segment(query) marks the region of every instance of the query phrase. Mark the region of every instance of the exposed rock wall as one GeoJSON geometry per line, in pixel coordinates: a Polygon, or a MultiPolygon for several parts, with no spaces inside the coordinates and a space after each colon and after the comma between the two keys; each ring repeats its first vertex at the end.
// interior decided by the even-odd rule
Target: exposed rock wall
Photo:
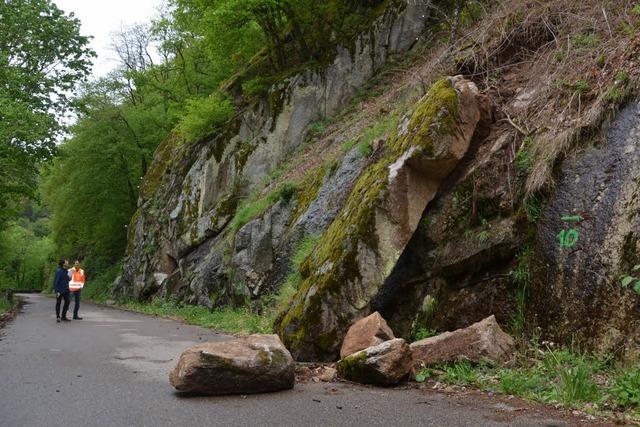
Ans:
{"type": "Polygon", "coordinates": [[[426,207],[435,195],[441,182],[448,176],[467,151],[487,102],[479,93],[475,84],[458,77],[438,81],[418,103],[413,112],[404,118],[396,135],[390,139],[382,158],[367,168],[359,178],[345,205],[305,263],[303,271],[305,279],[289,310],[277,325],[278,333],[298,360],[335,359],[348,326],[356,319],[369,314],[373,300],[384,282],[390,275],[416,229],[426,207]]]}
{"type": "Polygon", "coordinates": [[[605,131],[604,141],[586,147],[572,154],[563,162],[557,187],[542,214],[537,231],[535,251],[537,260],[532,290],[531,317],[549,339],[560,342],[574,342],[604,354],[615,352],[631,360],[639,360],[640,333],[638,327],[638,313],[640,298],[632,288],[635,281],[627,288],[622,287],[620,277],[628,275],[640,277],[640,273],[631,271],[640,261],[640,102],[634,101],[624,108],[605,131]]]}
{"type": "Polygon", "coordinates": [[[269,209],[266,215],[247,224],[239,231],[235,240],[228,238],[227,226],[237,207],[239,199],[262,186],[266,176],[302,143],[312,122],[334,114],[386,61],[389,55],[405,51],[413,45],[423,29],[428,12],[428,5],[407,1],[391,8],[349,46],[338,47],[335,61],[324,69],[306,71],[285,80],[270,89],[268,96],[257,101],[225,127],[224,131],[210,139],[193,144],[183,144],[175,135],[167,139],[156,152],[153,164],[142,184],[138,210],[129,225],[129,247],[122,274],[114,284],[114,293],[145,299],[159,292],[211,307],[219,302],[227,302],[236,292],[257,294],[275,286],[290,266],[286,256],[294,240],[307,233],[314,233],[325,229],[338,211],[339,205],[322,204],[321,196],[327,198],[333,185],[343,183],[344,198],[364,162],[346,157],[336,172],[325,178],[317,200],[298,219],[291,216],[296,207],[296,200],[283,201],[269,209]],[[243,283],[243,290],[234,288],[243,283]]]}

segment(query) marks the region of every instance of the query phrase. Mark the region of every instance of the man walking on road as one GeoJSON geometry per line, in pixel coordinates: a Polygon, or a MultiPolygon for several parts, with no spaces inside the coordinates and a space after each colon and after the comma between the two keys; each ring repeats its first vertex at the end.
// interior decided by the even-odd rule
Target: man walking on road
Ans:
{"type": "Polygon", "coordinates": [[[80,295],[86,279],[84,270],[80,268],[80,264],[78,260],[75,260],[73,268],[69,270],[69,289],[75,300],[73,314],[73,320],[82,320],[82,318],[78,316],[78,312],[80,305],[80,295]]]}
{"type": "Polygon", "coordinates": [[[67,269],[68,265],[67,260],[61,259],[58,264],[59,266],[54,277],[54,289],[56,297],[56,317],[58,324],[61,320],[66,321],[70,320],[66,317],[70,302],[69,295],[69,278],[67,269]],[[64,304],[62,310],[62,317],[60,317],[60,305],[64,299],[64,304]]]}

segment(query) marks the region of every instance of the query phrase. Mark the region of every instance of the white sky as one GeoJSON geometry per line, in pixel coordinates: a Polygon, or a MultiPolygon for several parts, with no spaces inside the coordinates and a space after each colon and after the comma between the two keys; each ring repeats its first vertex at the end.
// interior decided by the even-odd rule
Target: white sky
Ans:
{"type": "Polygon", "coordinates": [[[94,60],[93,77],[102,77],[117,66],[116,56],[111,47],[111,34],[126,26],[137,23],[148,23],[157,13],[158,8],[163,4],[163,0],[111,0],[107,1],[97,0],[53,0],[55,4],[67,14],[73,12],[82,23],[81,34],[94,36],[91,46],[98,56],[94,60]]]}

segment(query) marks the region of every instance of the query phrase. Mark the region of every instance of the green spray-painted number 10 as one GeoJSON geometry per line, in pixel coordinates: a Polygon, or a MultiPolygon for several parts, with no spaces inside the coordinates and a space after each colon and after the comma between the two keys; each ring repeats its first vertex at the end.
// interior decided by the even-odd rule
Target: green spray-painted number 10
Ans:
{"type": "Polygon", "coordinates": [[[561,230],[557,236],[560,244],[560,249],[567,248],[573,248],[578,241],[579,237],[579,232],[575,229],[572,228],[567,230],[561,230]]]}

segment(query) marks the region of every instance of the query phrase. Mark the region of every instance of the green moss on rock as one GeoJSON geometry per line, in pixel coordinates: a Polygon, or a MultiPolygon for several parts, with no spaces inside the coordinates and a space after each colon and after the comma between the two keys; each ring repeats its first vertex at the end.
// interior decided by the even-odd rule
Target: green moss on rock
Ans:
{"type": "Polygon", "coordinates": [[[175,159],[179,157],[179,152],[181,148],[181,137],[175,132],[169,135],[158,147],[155,152],[153,161],[146,173],[140,187],[140,197],[147,200],[159,187],[163,177],[172,164],[175,159]]]}
{"type": "MultiPolygon", "coordinates": [[[[378,254],[378,237],[376,231],[376,210],[384,205],[387,195],[390,166],[411,147],[419,148],[422,154],[432,156],[438,152],[437,145],[442,136],[450,134],[457,116],[458,96],[449,79],[440,79],[419,102],[409,120],[407,128],[390,139],[389,148],[378,161],[366,168],[358,179],[342,210],[324,234],[309,257],[301,263],[300,268],[303,281],[288,312],[278,316],[275,327],[287,347],[299,358],[311,358],[330,359],[336,354],[340,341],[354,314],[340,309],[328,316],[333,318],[340,330],[328,332],[323,324],[324,311],[346,298],[346,289],[362,279],[358,258],[360,248],[365,247],[378,254]]],[[[358,286],[381,286],[383,283],[369,283],[358,286]]]]}
{"type": "Polygon", "coordinates": [[[361,351],[354,354],[350,355],[339,361],[337,368],[339,374],[342,378],[361,383],[365,373],[365,363],[367,359],[366,351],[361,351]]]}
{"type": "Polygon", "coordinates": [[[458,96],[449,79],[444,78],[437,81],[420,101],[408,123],[407,132],[400,134],[390,142],[390,146],[397,154],[405,151],[411,146],[416,146],[420,148],[428,155],[433,156],[437,150],[438,136],[451,134],[453,125],[458,113],[458,96]]]}
{"type": "Polygon", "coordinates": [[[131,218],[127,228],[127,255],[131,255],[133,253],[135,238],[135,234],[136,226],[142,212],[141,208],[138,208],[134,213],[131,218]]]}
{"type": "Polygon", "coordinates": [[[326,169],[321,166],[313,170],[308,173],[300,185],[296,197],[296,201],[297,203],[295,209],[292,214],[291,219],[292,224],[308,209],[312,202],[316,199],[320,188],[326,175],[326,169]]]}

